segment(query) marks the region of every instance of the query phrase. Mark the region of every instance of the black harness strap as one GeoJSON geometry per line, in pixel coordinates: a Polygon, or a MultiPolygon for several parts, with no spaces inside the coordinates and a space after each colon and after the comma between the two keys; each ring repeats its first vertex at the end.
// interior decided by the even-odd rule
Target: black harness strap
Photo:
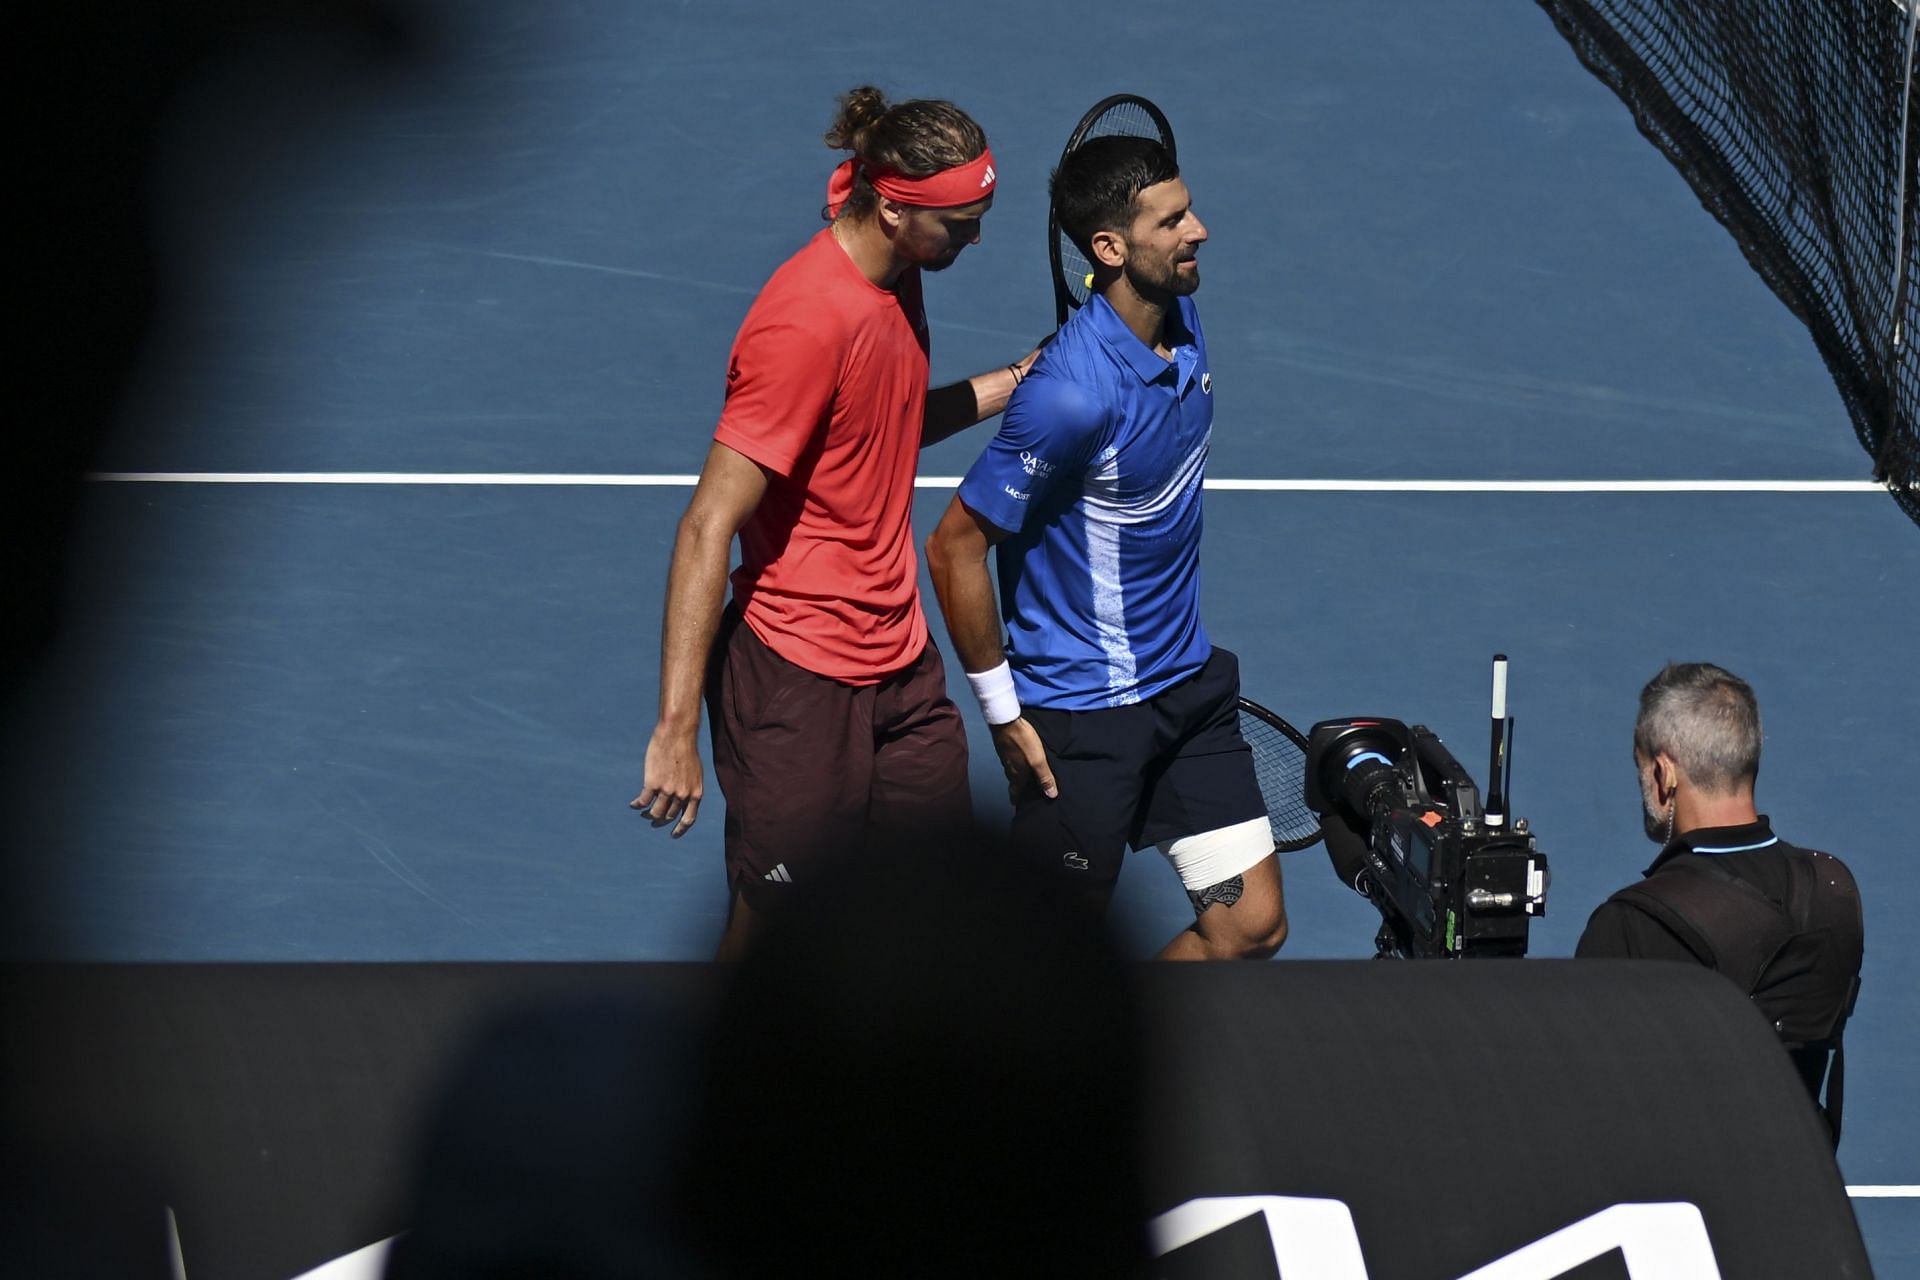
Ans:
{"type": "MultiPolygon", "coordinates": [[[[1766,966],[1797,930],[1794,917],[1749,883],[1705,861],[1678,862],[1664,872],[1623,889],[1613,896],[1637,907],[1671,930],[1701,962],[1733,980],[1745,994],[1752,995],[1766,966]],[[1736,893],[1726,893],[1727,885],[1736,886],[1736,893]]],[[[1803,896],[1802,875],[1795,875],[1794,888],[1803,896]]]]}
{"type": "MultiPolygon", "coordinates": [[[[1794,939],[1832,924],[1828,915],[1851,912],[1857,928],[1859,906],[1858,889],[1843,863],[1824,854],[1811,852],[1786,858],[1789,881],[1786,904],[1776,903],[1757,887],[1703,856],[1676,862],[1659,874],[1630,886],[1613,895],[1662,923],[1701,961],[1733,980],[1749,998],[1756,993],[1774,960],[1794,939]],[[1831,873],[1835,892],[1823,898],[1824,908],[1816,913],[1818,876],[1831,873]]],[[[1837,1146],[1841,1130],[1845,1075],[1842,1033],[1859,995],[1857,970],[1825,1037],[1788,1042],[1789,1051],[1809,1052],[1832,1051],[1821,1107],[1837,1146]]],[[[1788,1034],[1778,1021],[1776,1031],[1788,1034]]]]}

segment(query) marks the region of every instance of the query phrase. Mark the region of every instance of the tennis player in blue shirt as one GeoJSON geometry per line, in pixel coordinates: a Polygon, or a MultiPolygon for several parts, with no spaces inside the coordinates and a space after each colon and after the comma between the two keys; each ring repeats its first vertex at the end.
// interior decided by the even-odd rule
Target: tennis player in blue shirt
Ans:
{"type": "Polygon", "coordinates": [[[1281,877],[1250,756],[1237,724],[1238,666],[1234,655],[1211,644],[1199,615],[1202,485],[1212,423],[1213,384],[1197,309],[1198,248],[1208,238],[1172,156],[1154,140],[1104,136],[1073,150],[1053,176],[1052,195],[1061,225],[1094,266],[1093,295],[1062,329],[1015,391],[997,435],[968,473],[927,547],[927,562],[954,646],[980,702],[1010,783],[1016,842],[1105,905],[1127,849],[1155,846],[1172,861],[1195,908],[1196,922],[1163,948],[1162,958],[1266,958],[1280,948],[1287,931],[1281,877]],[[986,561],[997,552],[999,608],[986,561]]]}

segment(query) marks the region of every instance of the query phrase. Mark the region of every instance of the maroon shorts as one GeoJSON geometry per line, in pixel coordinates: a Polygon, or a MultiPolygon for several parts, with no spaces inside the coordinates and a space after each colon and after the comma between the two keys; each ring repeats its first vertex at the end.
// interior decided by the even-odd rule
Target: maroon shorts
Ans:
{"type": "Polygon", "coordinates": [[[931,639],[914,663],[873,685],[851,686],[803,669],[772,652],[730,604],[716,641],[706,687],[715,773],[726,802],[724,828],[728,887],[756,898],[775,886],[792,883],[821,859],[858,846],[871,831],[950,829],[971,819],[965,732],[958,710],[946,695],[943,662],[931,639]]]}

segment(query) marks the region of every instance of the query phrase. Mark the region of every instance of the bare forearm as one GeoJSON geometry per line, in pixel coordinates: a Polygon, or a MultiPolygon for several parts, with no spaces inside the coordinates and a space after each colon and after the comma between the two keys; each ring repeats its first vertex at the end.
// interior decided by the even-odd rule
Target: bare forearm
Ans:
{"type": "Polygon", "coordinates": [[[1058,786],[1039,735],[1022,716],[1011,679],[1004,670],[981,681],[970,678],[994,671],[1005,663],[998,609],[986,561],[992,545],[1008,536],[970,510],[956,497],[927,544],[927,563],[953,645],[986,718],[1016,802],[1027,786],[1034,786],[1049,799],[1058,796],[1058,786]]]}
{"type": "Polygon", "coordinates": [[[760,503],[767,486],[767,475],[758,464],[718,440],[712,445],[688,509],[679,522],[669,572],[662,628],[659,718],[648,742],[642,789],[629,806],[644,813],[656,828],[670,825],[676,839],[696,822],[706,783],[697,745],[702,690],[709,656],[717,634],[733,537],[760,503]]]}
{"type": "Polygon", "coordinates": [[[937,539],[929,545],[929,571],[954,650],[966,672],[975,673],[992,669],[1005,660],[999,615],[993,586],[984,555],[975,556],[942,548],[937,539]]]}
{"type": "Polygon", "coordinates": [[[699,519],[691,509],[680,522],[669,574],[662,628],[659,720],[663,726],[682,732],[697,731],[706,667],[720,620],[733,531],[699,519]]]}

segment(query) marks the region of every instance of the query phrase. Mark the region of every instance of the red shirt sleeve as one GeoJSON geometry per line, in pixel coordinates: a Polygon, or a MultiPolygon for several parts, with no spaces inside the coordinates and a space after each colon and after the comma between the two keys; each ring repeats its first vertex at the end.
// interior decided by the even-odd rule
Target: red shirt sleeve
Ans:
{"type": "Polygon", "coordinates": [[[841,353],[834,342],[815,327],[776,317],[749,315],[739,334],[730,357],[725,401],[714,438],[778,475],[788,476],[826,422],[841,371],[841,353]]]}

